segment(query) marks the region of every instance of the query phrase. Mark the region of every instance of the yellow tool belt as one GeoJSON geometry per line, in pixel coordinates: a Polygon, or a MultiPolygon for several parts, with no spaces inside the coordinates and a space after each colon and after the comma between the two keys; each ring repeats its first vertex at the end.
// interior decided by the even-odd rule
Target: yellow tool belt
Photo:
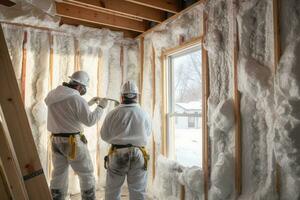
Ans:
{"type": "Polygon", "coordinates": [[[147,152],[146,148],[144,147],[135,146],[131,145],[112,145],[109,150],[108,155],[107,154],[104,158],[104,168],[106,169],[108,168],[109,156],[113,154],[114,153],[116,149],[123,148],[129,148],[133,147],[137,148],[142,152],[144,160],[144,169],[147,170],[148,162],[149,158],[150,160],[150,156],[147,152]]]}
{"type": "Polygon", "coordinates": [[[76,135],[80,134],[80,139],[83,143],[87,144],[87,141],[83,133],[79,132],[81,133],[77,132],[79,133],[66,133],[52,134],[52,137],[68,137],[68,142],[70,147],[69,158],[70,160],[74,160],[76,157],[77,152],[76,143],[76,135]]]}

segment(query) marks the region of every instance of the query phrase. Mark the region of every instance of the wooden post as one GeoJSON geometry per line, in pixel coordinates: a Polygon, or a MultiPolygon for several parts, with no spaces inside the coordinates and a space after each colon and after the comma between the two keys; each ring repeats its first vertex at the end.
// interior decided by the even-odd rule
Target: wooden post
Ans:
{"type": "Polygon", "coordinates": [[[0,103],[12,142],[17,158],[27,191],[30,200],[51,200],[51,196],[43,170],[41,165],[28,120],[19,90],[18,85],[8,51],[2,29],[0,26],[0,61],[1,65],[0,70],[0,85],[3,85],[0,89],[1,96],[0,97],[0,103]]]}
{"type": "MultiPolygon", "coordinates": [[[[272,4],[273,14],[273,20],[274,46],[274,59],[273,72],[274,80],[276,73],[278,64],[279,64],[281,53],[280,34],[280,22],[279,17],[280,9],[279,0],[273,0],[272,4]]],[[[276,160],[276,164],[275,171],[276,169],[275,178],[275,185],[276,191],[280,199],[281,181],[281,168],[277,161],[276,160]]]]}
{"type": "MultiPolygon", "coordinates": [[[[208,200],[209,180],[209,143],[208,122],[208,107],[209,87],[209,69],[208,58],[208,54],[202,43],[202,83],[203,81],[202,88],[202,114],[203,118],[202,119],[203,141],[203,158],[204,186],[204,196],[205,200],[208,200]]],[[[207,14],[203,13],[203,33],[204,37],[206,36],[207,22],[207,14]]]]}
{"type": "Polygon", "coordinates": [[[21,93],[24,105],[25,105],[25,99],[26,83],[26,72],[27,56],[27,49],[26,49],[27,47],[28,35],[27,31],[24,31],[23,41],[22,50],[22,63],[21,80],[21,93]]]}

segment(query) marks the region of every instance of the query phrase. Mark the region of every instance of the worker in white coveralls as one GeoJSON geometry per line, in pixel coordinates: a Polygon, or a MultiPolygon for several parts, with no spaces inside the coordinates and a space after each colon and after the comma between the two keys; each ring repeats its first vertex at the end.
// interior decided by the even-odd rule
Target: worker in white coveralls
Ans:
{"type": "Polygon", "coordinates": [[[146,112],[142,110],[137,102],[138,94],[138,89],[134,82],[128,81],[123,84],[121,91],[121,104],[107,115],[101,129],[101,136],[103,140],[111,144],[111,147],[108,154],[105,158],[105,167],[107,170],[105,196],[105,200],[120,200],[121,186],[123,185],[126,175],[130,200],[144,200],[145,198],[147,178],[147,163],[149,159],[149,156],[146,151],[145,147],[147,144],[148,138],[151,133],[151,122],[146,112]]]}
{"type": "Polygon", "coordinates": [[[87,73],[83,71],[77,71],[70,77],[70,81],[49,92],[49,93],[45,100],[48,107],[48,121],[47,125],[48,129],[52,134],[51,140],[52,144],[52,158],[53,166],[52,177],[50,185],[53,200],[64,200],[67,194],[68,186],[68,170],[70,165],[78,176],[80,181],[81,195],[83,200],[95,200],[95,182],[93,165],[87,146],[87,141],[83,134],[83,129],[82,125],[91,126],[95,124],[100,119],[104,109],[107,105],[107,100],[96,97],[93,98],[88,102],[81,97],[86,92],[89,81],[89,77],[87,73]],[[89,105],[90,106],[94,104],[98,104],[94,111],[90,111],[89,105]]]}

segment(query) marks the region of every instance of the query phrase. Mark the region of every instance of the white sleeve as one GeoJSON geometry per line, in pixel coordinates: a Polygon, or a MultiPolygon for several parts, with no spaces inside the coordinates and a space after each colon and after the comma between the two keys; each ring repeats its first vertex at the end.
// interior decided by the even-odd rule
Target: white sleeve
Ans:
{"type": "Polygon", "coordinates": [[[110,121],[110,115],[108,114],[105,119],[103,123],[101,128],[100,133],[102,140],[106,141],[107,142],[110,130],[109,132],[110,123],[111,119],[110,121]]]}
{"type": "Polygon", "coordinates": [[[90,111],[89,107],[87,102],[82,98],[83,99],[77,99],[76,103],[77,107],[77,114],[79,121],[85,125],[90,127],[91,126],[95,125],[100,119],[102,115],[103,111],[103,109],[98,106],[96,107],[94,111],[90,111]]]}
{"type": "Polygon", "coordinates": [[[152,131],[152,124],[149,116],[146,112],[145,119],[145,125],[147,136],[150,136],[152,131]]]}

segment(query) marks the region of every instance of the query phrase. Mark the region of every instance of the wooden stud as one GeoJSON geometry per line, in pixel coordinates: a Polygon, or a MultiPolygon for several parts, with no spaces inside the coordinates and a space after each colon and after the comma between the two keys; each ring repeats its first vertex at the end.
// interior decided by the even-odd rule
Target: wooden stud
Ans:
{"type": "Polygon", "coordinates": [[[13,150],[12,144],[8,141],[9,134],[7,129],[2,123],[0,119],[0,156],[2,163],[2,165],[8,181],[10,192],[9,190],[7,191],[12,193],[11,194],[13,198],[11,199],[20,200],[29,200],[23,180],[21,174],[17,160],[13,150]]]}
{"type": "Polygon", "coordinates": [[[163,104],[162,105],[162,138],[162,147],[161,151],[162,155],[167,156],[167,105],[167,100],[166,95],[167,97],[166,82],[166,63],[165,65],[166,55],[163,54],[165,53],[162,53],[160,58],[161,60],[162,68],[161,81],[162,79],[161,85],[162,83],[162,100],[163,104]]]}
{"type": "Polygon", "coordinates": [[[143,32],[147,30],[148,26],[148,24],[143,21],[142,22],[118,16],[111,14],[101,12],[92,10],[78,6],[75,6],[71,4],[67,3],[60,3],[56,2],[57,15],[63,17],[84,21],[97,24],[105,25],[111,27],[122,28],[120,29],[130,30],[138,32],[143,32]]]}
{"type": "Polygon", "coordinates": [[[120,50],[120,61],[121,75],[122,76],[121,85],[122,87],[123,82],[124,84],[125,78],[124,63],[124,47],[125,46],[121,45],[120,50]]]}
{"type": "Polygon", "coordinates": [[[237,1],[233,0],[230,2],[233,9],[232,10],[231,16],[232,24],[232,36],[233,46],[232,53],[233,67],[234,89],[234,104],[235,126],[235,186],[236,198],[241,195],[242,189],[242,145],[241,124],[240,103],[240,94],[238,90],[238,54],[239,50],[238,43],[237,22],[236,20],[237,12],[236,7],[237,1]]]}
{"type": "Polygon", "coordinates": [[[28,35],[26,30],[24,33],[23,39],[22,50],[22,63],[21,80],[21,94],[24,105],[25,103],[25,99],[26,83],[26,72],[27,56],[27,49],[26,49],[27,47],[28,35]]]}
{"type": "Polygon", "coordinates": [[[165,11],[172,13],[178,13],[180,9],[179,7],[179,3],[175,0],[163,0],[165,1],[157,0],[150,0],[152,1],[146,0],[126,0],[126,1],[134,3],[145,6],[152,8],[153,8],[165,11]]]}
{"type": "Polygon", "coordinates": [[[141,37],[140,40],[140,71],[141,69],[140,76],[140,102],[142,106],[143,104],[142,100],[143,92],[143,82],[144,78],[143,80],[144,72],[144,37],[141,37]]]}
{"type": "MultiPolygon", "coordinates": [[[[208,58],[208,54],[207,50],[203,47],[203,42],[202,44],[202,96],[202,126],[203,136],[202,134],[203,140],[202,138],[203,146],[203,161],[204,183],[204,200],[208,200],[209,180],[210,175],[209,174],[209,143],[208,122],[208,99],[210,94],[209,87],[209,69],[208,58]]],[[[203,33],[204,37],[206,36],[207,26],[207,14],[203,13],[203,33]]]]}
{"type": "Polygon", "coordinates": [[[185,186],[184,185],[180,185],[180,200],[185,200],[185,186]]]}
{"type": "Polygon", "coordinates": [[[0,70],[0,83],[3,87],[0,88],[0,103],[12,142],[17,158],[27,191],[30,200],[51,200],[51,196],[38,154],[32,134],[28,119],[26,113],[19,90],[18,85],[8,51],[1,26],[0,31],[0,61],[1,65],[0,70]]]}
{"type": "MultiPolygon", "coordinates": [[[[280,19],[279,21],[280,5],[279,0],[274,0],[272,1],[273,15],[273,20],[274,46],[274,61],[273,72],[274,80],[276,73],[278,64],[279,64],[281,53],[280,34],[280,19]]],[[[275,173],[275,185],[276,191],[280,198],[281,186],[281,168],[278,162],[276,162],[275,173]]]]}
{"type": "Polygon", "coordinates": [[[80,70],[80,53],[79,42],[77,38],[74,38],[75,42],[75,58],[74,56],[75,61],[74,62],[75,66],[74,71],[76,71],[80,70]]]}
{"type": "MultiPolygon", "coordinates": [[[[152,106],[153,104],[152,116],[154,116],[155,109],[156,97],[156,72],[155,57],[156,59],[155,49],[152,43],[152,106]]],[[[155,174],[155,170],[156,152],[156,144],[154,138],[154,134],[152,134],[152,144],[153,156],[153,160],[152,164],[153,164],[152,168],[152,172],[153,178],[154,180],[155,174]]]]}
{"type": "MultiPolygon", "coordinates": [[[[49,44],[50,48],[49,65],[49,90],[52,90],[53,88],[53,65],[54,65],[53,61],[54,57],[53,59],[54,52],[53,47],[53,36],[50,32],[49,34],[49,44]]],[[[49,134],[47,148],[47,158],[48,165],[47,163],[48,169],[47,177],[49,178],[51,177],[52,167],[52,149],[51,138],[51,134],[49,134]]]]}
{"type": "MultiPolygon", "coordinates": [[[[104,59],[103,55],[100,51],[98,58],[98,64],[97,79],[98,83],[97,84],[97,96],[99,97],[104,94],[103,90],[103,86],[102,88],[100,83],[103,81],[104,67],[104,63],[103,65],[104,59]]],[[[98,121],[97,126],[97,140],[98,140],[97,144],[96,160],[98,164],[97,167],[97,175],[99,178],[101,174],[101,170],[100,163],[102,162],[101,159],[101,154],[100,141],[99,141],[101,137],[100,131],[101,127],[101,125],[98,121]]]]}

